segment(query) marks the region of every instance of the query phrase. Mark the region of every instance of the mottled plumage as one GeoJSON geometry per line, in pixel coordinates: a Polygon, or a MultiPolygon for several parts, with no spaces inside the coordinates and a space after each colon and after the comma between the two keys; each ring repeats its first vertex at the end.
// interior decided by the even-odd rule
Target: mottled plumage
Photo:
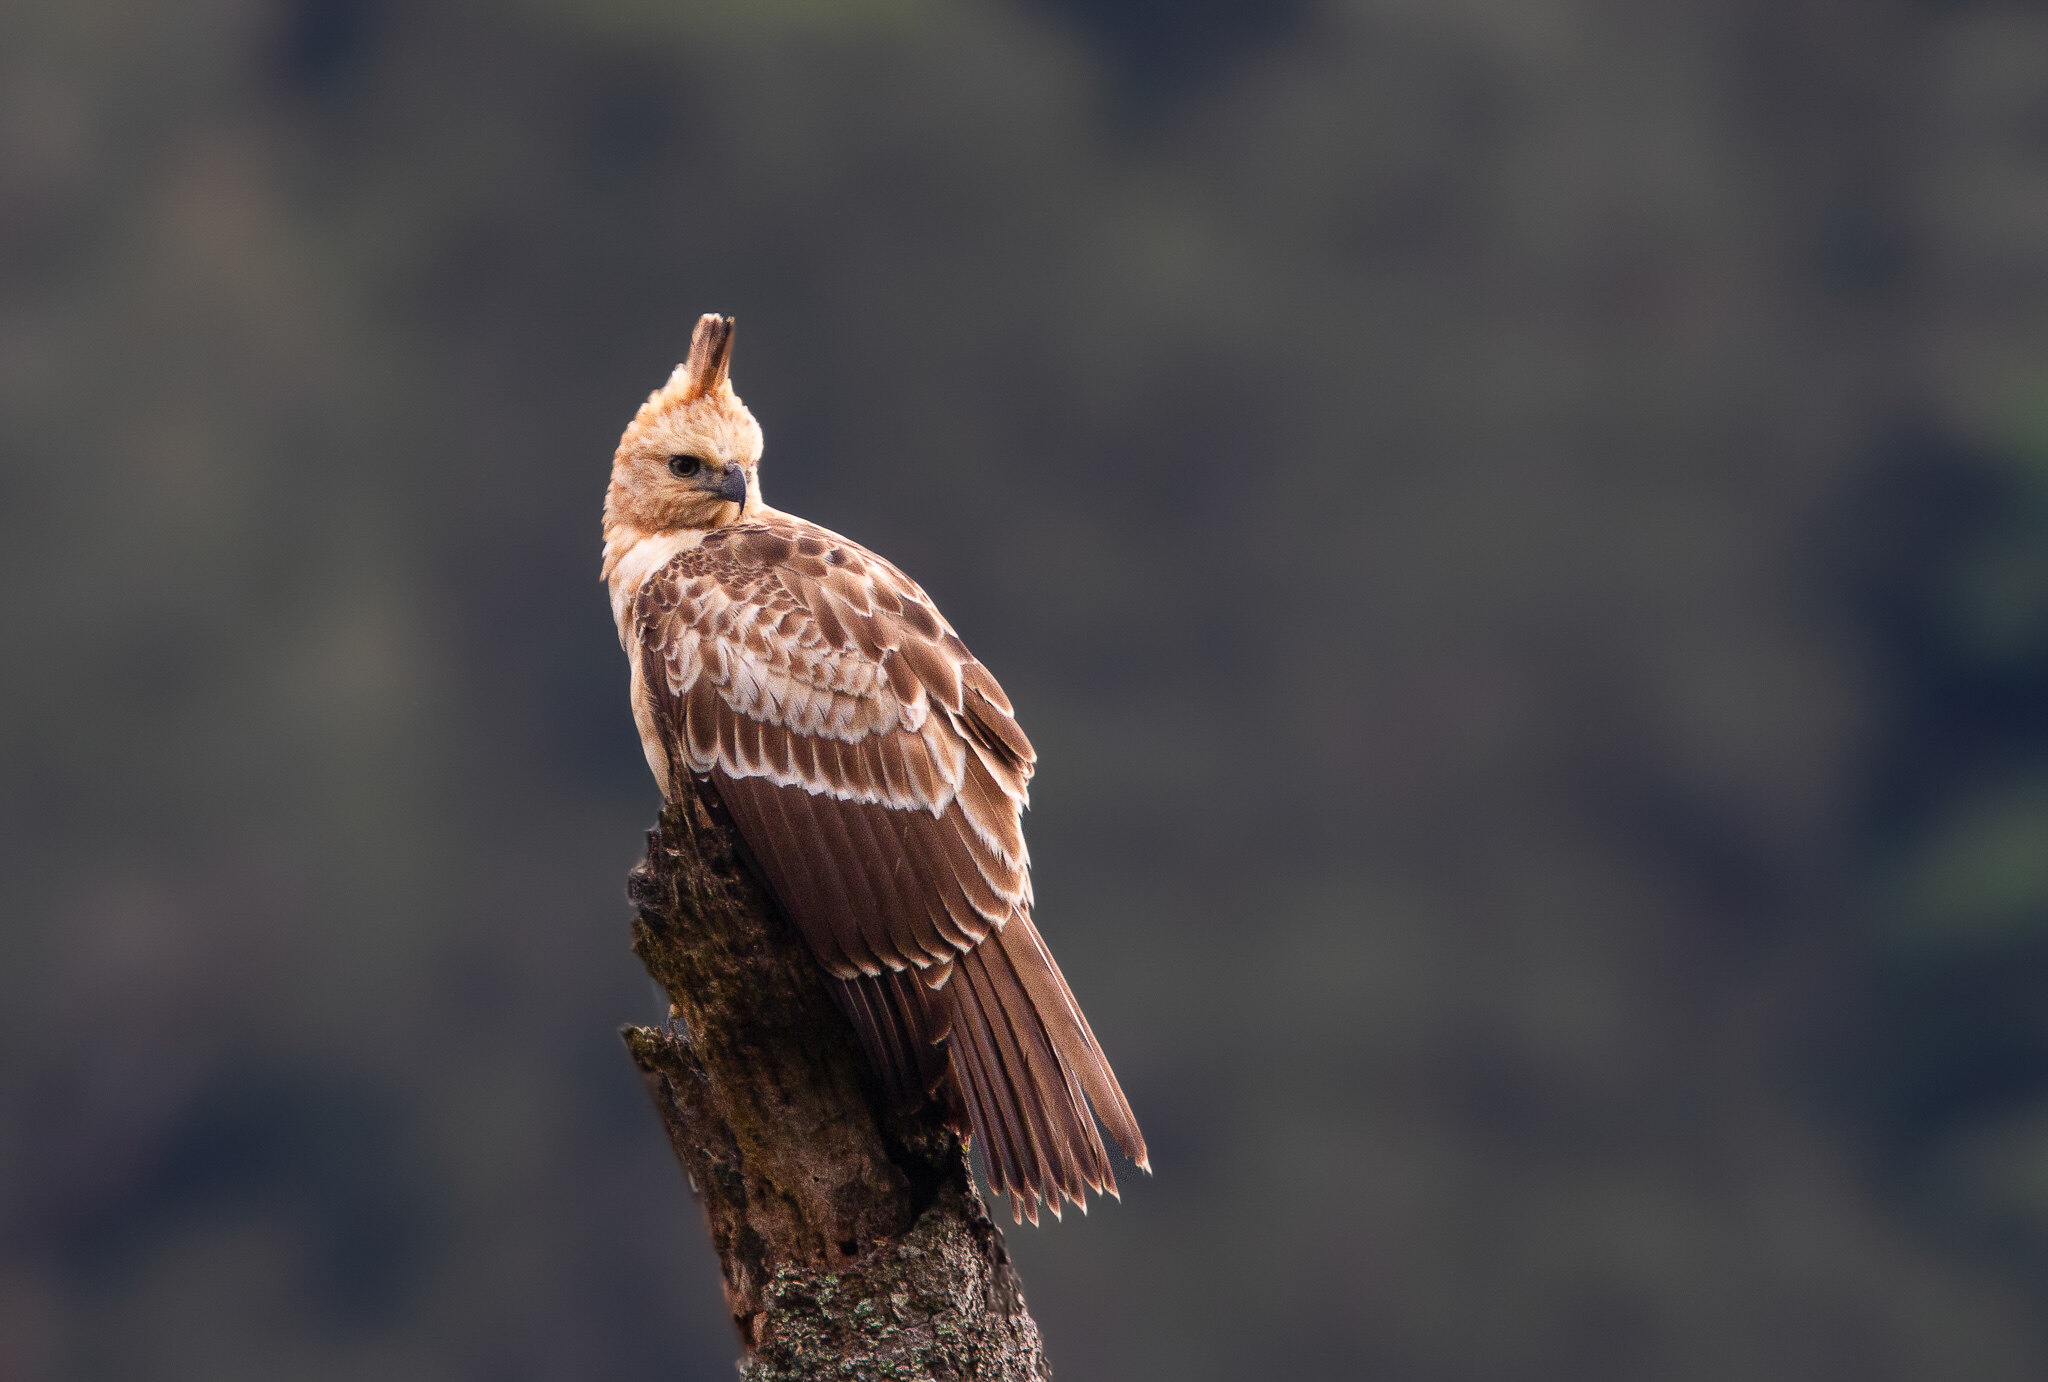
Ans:
{"type": "Polygon", "coordinates": [[[887,1090],[904,1102],[935,1096],[966,1115],[985,1152],[994,1186],[1035,1222],[1037,1198],[1083,1202],[1085,1188],[1114,1193],[1114,1178],[1090,1105],[1131,1159],[1146,1166],[1145,1144],[1109,1065],[1032,921],[1028,855],[1020,826],[1035,755],[1004,693],[916,584],[885,560],[838,535],[760,503],[756,473],[761,433],[729,387],[730,322],[708,315],[699,325],[690,360],[643,408],[620,445],[607,507],[606,570],[622,640],[633,663],[633,706],[648,758],[666,793],[679,767],[715,790],[777,898],[807,939],[887,1090]],[[652,525],[636,517],[651,513],[684,518],[652,525]]]}

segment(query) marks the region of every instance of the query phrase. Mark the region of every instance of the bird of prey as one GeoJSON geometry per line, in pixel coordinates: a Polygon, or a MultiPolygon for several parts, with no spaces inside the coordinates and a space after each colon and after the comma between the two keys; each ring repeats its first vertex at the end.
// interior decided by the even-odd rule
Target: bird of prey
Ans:
{"type": "Polygon", "coordinates": [[[1036,756],[1003,691],[912,579],[858,543],[762,502],[758,473],[764,434],[729,382],[733,320],[709,313],[696,324],[688,358],[639,409],[616,449],[604,512],[604,576],[631,671],[631,705],[647,759],[666,796],[675,797],[672,763],[715,791],[779,902],[806,940],[888,1094],[908,1104],[937,1097],[982,1145],[993,1189],[1035,1223],[1041,1196],[1057,1216],[1062,1197],[1085,1208],[1084,1189],[1116,1193],[1098,1116],[1129,1159],[1149,1171],[1145,1142],[1114,1074],[1031,917],[1032,895],[1020,818],[1036,756]]]}

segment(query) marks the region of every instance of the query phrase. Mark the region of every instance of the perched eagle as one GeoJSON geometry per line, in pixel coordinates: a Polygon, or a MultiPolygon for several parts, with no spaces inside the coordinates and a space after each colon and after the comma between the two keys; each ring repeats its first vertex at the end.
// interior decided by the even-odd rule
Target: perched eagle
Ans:
{"type": "Polygon", "coordinates": [[[729,384],[732,319],[706,314],[696,325],[688,360],[641,407],[618,445],[604,509],[604,573],[632,671],[631,704],[648,762],[668,796],[672,762],[712,788],[820,964],[888,1093],[910,1104],[932,1096],[966,1116],[985,1153],[994,1191],[1009,1195],[1019,1217],[1116,1187],[1096,1116],[1137,1166],[1149,1169],[1144,1141],[1115,1076],[1031,918],[1032,896],[1020,819],[1035,756],[1004,692],[915,583],[887,561],[837,534],[763,504],[757,474],[763,432],[729,384]]]}

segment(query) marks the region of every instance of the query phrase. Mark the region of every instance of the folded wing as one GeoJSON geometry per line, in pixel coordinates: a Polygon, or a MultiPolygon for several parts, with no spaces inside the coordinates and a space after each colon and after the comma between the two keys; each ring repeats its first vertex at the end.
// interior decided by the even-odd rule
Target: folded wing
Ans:
{"type": "Polygon", "coordinates": [[[1144,1167],[1145,1145],[1115,1077],[1030,917],[1031,893],[1021,822],[1034,755],[1002,690],[908,577],[853,543],[797,520],[719,528],[649,579],[635,604],[637,690],[669,761],[713,783],[771,888],[817,955],[885,1088],[905,1102],[933,1094],[965,1107],[987,1160],[993,1187],[1035,1222],[1037,1199],[1083,1201],[1084,1187],[1114,1193],[1114,1177],[1094,1120],[1099,1115],[1126,1155],[1144,1167]]]}

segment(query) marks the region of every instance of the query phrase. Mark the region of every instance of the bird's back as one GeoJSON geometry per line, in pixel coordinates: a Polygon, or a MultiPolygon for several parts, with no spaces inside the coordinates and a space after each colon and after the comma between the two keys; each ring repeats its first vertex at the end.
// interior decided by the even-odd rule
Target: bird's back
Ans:
{"type": "Polygon", "coordinates": [[[1003,692],[917,585],[891,564],[842,536],[765,507],[677,549],[614,602],[635,668],[634,706],[650,760],[671,796],[677,767],[720,798],[778,900],[811,945],[883,1083],[899,1100],[938,1097],[965,1113],[986,1154],[993,1187],[1035,1221],[1037,1198],[1082,1200],[1085,1187],[1114,1193],[1114,1177],[1094,1120],[1098,1115],[1137,1164],[1146,1165],[1145,1144],[1116,1079],[1032,920],[1029,865],[1020,822],[1035,755],[1003,692]]]}

